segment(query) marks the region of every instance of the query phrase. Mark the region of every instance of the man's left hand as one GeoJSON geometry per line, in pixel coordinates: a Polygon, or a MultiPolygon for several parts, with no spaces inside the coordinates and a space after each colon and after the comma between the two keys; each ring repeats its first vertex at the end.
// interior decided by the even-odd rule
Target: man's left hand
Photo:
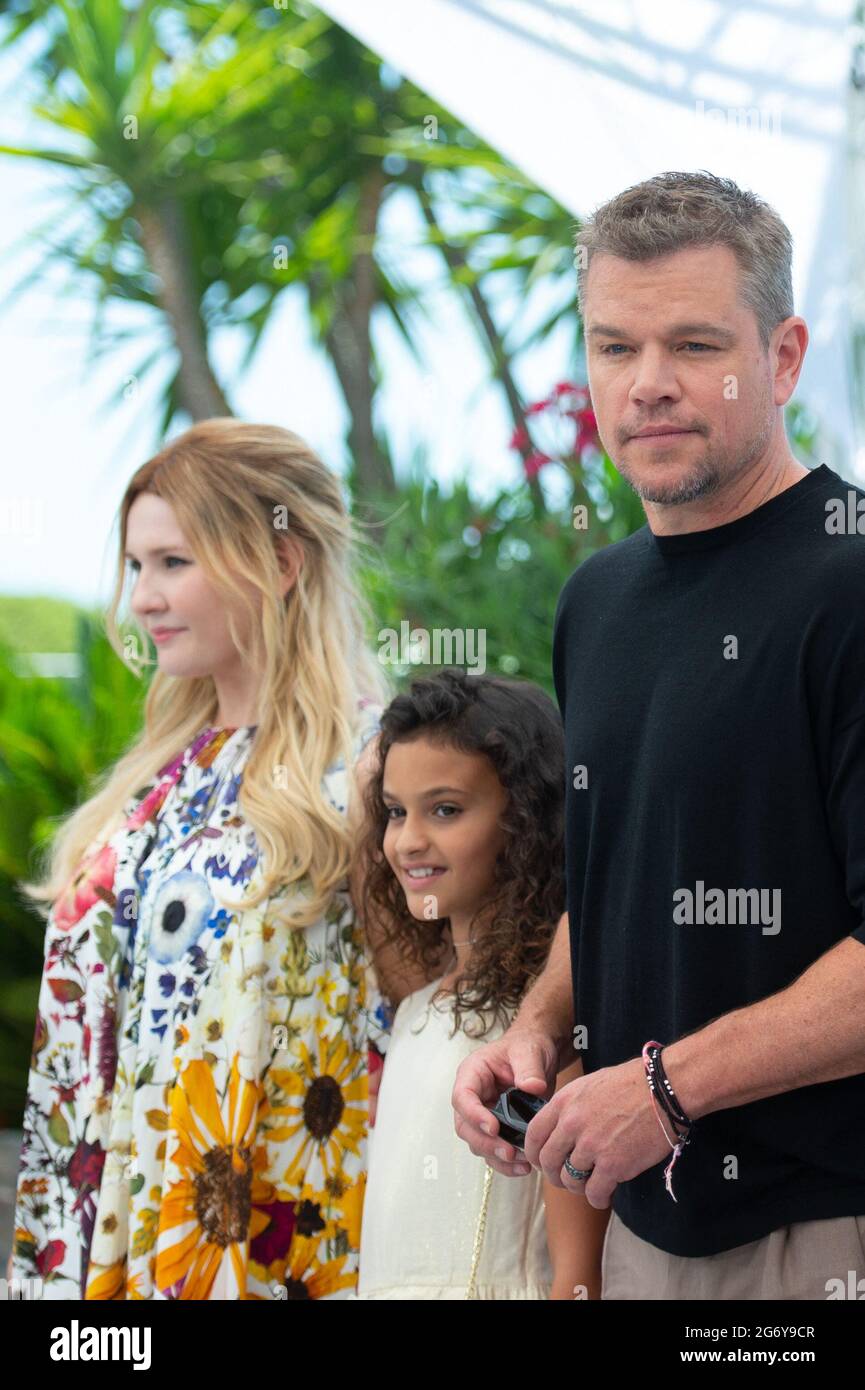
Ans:
{"type": "MultiPolygon", "coordinates": [[[[591,1207],[609,1208],[615,1188],[671,1155],[673,1150],[662,1132],[649,1090],[643,1060],[639,1058],[581,1076],[560,1089],[532,1120],[526,1131],[524,1149],[527,1160],[542,1172],[552,1185],[584,1194],[591,1207]],[[574,1180],[563,1168],[566,1158],[579,1170],[595,1169],[585,1181],[574,1180]]],[[[663,1115],[663,1125],[675,1144],[677,1137],[669,1119],[663,1115]]]]}

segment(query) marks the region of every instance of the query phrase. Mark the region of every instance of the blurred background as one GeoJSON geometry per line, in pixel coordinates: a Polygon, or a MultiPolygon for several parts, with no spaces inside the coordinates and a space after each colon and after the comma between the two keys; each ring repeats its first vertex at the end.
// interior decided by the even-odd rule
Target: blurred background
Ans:
{"type": "MultiPolygon", "coordinates": [[[[363,578],[379,628],[484,628],[488,670],[535,680],[551,693],[551,624],[561,586],[585,556],[644,524],[643,509],[601,450],[586,384],[572,242],[580,220],[600,198],[663,168],[703,167],[737,176],[735,155],[722,167],[677,145],[684,128],[655,104],[677,85],[673,69],[621,74],[623,27],[607,15],[608,63],[588,5],[418,3],[411,27],[395,25],[384,0],[320,7],[302,0],[160,3],[156,0],[17,0],[0,4],[0,155],[4,211],[0,273],[4,455],[0,524],[0,1257],[7,1257],[20,1126],[42,960],[44,925],[15,891],[58,817],[86,796],[92,777],[119,755],[139,721],[144,689],[108,647],[101,620],[117,560],[116,509],[131,472],[195,419],[226,414],[283,425],[301,434],[340,477],[367,544],[363,578]],[[600,139],[568,124],[567,101],[592,99],[599,133],[618,95],[561,78],[563,61],[595,82],[630,83],[670,142],[645,137],[606,159],[600,139]],[[531,29],[555,15],[581,21],[587,42],[531,29]],[[384,37],[343,27],[333,14],[354,9],[384,37]],[[459,24],[489,24],[487,53],[459,24]],[[588,524],[572,524],[581,504],[588,524]]],[[[797,293],[818,312],[813,374],[787,409],[788,432],[799,459],[859,472],[857,258],[843,256],[845,217],[824,215],[841,169],[854,215],[862,129],[860,8],[828,5],[821,54],[836,74],[817,73],[815,107],[844,111],[844,123],[813,134],[789,52],[784,54],[802,139],[813,150],[820,197],[789,179],[790,207],[775,203],[812,251],[797,266],[797,293]],[[834,366],[837,351],[850,366],[846,384],[834,366]],[[836,389],[850,414],[840,433],[836,389]]],[[[779,129],[773,145],[754,133],[742,148],[770,182],[789,153],[779,129]]],[[[686,36],[691,49],[709,68],[721,32],[686,36]]],[[[796,4],[783,13],[793,44],[814,46],[796,4]]],[[[702,101],[692,83],[678,103],[702,101]]]]}

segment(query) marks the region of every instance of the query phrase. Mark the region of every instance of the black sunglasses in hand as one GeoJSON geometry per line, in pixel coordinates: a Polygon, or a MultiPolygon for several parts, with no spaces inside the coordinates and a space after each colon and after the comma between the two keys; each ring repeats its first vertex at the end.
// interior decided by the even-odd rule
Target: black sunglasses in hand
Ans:
{"type": "Polygon", "coordinates": [[[532,1095],[518,1088],[512,1087],[503,1092],[490,1110],[499,1122],[499,1137],[521,1151],[526,1130],[532,1119],[548,1102],[541,1097],[532,1095]]]}

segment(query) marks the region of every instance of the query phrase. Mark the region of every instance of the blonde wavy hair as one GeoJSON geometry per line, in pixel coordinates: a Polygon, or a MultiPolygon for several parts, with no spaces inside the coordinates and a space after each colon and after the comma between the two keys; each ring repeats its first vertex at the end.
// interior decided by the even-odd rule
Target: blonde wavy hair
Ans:
{"type": "MultiPolygon", "coordinates": [[[[254,830],[263,859],[262,887],[231,907],[254,908],[281,885],[296,886],[297,901],[284,915],[290,927],[306,927],[320,918],[350,869],[358,833],[322,793],[322,777],[340,756],[351,775],[361,696],[385,706],[395,692],[366,638],[372,614],[354,575],[360,547],[356,526],[346,508],[339,481],[300,437],[281,427],[214,418],[198,422],[141,466],[132,477],[119,508],[120,548],[115,590],[105,617],[107,637],[120,659],[138,676],[157,662],[138,655],[147,648],[147,635],[131,614],[132,633],[121,633],[117,617],[126,583],[125,554],[129,510],[140,493],[152,493],[170,504],[197,563],[226,599],[231,638],[251,669],[260,673],[258,724],[240,785],[239,802],[243,817],[254,830]],[[291,588],[282,596],[278,531],[301,549],[303,559],[291,588]],[[245,610],[251,641],[242,641],[234,609],[245,610]]],[[[41,881],[18,885],[36,905],[54,902],[72,881],[85,856],[99,848],[122,824],[127,803],[217,715],[218,698],[212,677],[178,678],[155,670],[144,702],[144,729],[115,764],[96,779],[87,800],[59,821],[51,845],[42,852],[41,881]]]]}

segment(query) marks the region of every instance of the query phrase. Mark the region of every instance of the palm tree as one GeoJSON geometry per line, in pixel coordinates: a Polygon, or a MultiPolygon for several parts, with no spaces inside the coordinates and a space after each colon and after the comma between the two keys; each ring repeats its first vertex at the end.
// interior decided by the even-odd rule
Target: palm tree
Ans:
{"type": "MultiPolygon", "coordinates": [[[[248,1],[185,4],[144,0],[133,10],[120,0],[31,0],[6,31],[8,45],[36,22],[45,38],[38,65],[43,89],[33,112],[56,133],[52,146],[0,146],[0,152],[41,160],[67,171],[70,201],[58,237],[55,217],[39,232],[50,251],[33,275],[62,259],[79,285],[84,272],[98,292],[90,353],[106,353],[128,332],[107,327],[105,309],[117,298],[158,310],[178,362],[165,390],[162,431],[180,409],[193,418],[230,413],[230,393],[213,371],[208,346],[216,329],[240,325],[247,334],[246,367],[284,289],[302,288],[313,334],[329,357],[349,411],[350,478],[359,491],[389,494],[396,484],[386,439],[373,426],[373,403],[380,377],[371,331],[376,314],[389,315],[407,349],[417,356],[413,316],[426,313],[423,295],[377,247],[382,210],[396,191],[412,190],[429,244],[441,254],[447,280],[464,298],[517,427],[526,427],[516,376],[518,359],[561,318],[572,323],[575,346],[579,340],[568,214],[426,96],[406,82],[383,81],[380,61],[305,0],[261,8],[248,1]],[[557,276],[564,288],[559,309],[518,343],[496,323],[488,288],[506,275],[523,297],[544,277],[557,276]],[[462,204],[473,212],[473,230],[444,235],[441,214],[462,204]],[[427,140],[430,116],[451,140],[427,140]]],[[[134,373],[140,379],[165,356],[157,349],[134,373]]],[[[532,481],[536,511],[544,506],[537,480],[532,481]]]]}
{"type": "MultiPolygon", "coordinates": [[[[309,292],[321,308],[323,285],[331,302],[315,321],[330,351],[351,412],[353,449],[360,479],[371,486],[393,488],[393,472],[373,433],[371,405],[375,384],[368,323],[380,296],[370,253],[382,191],[379,160],[363,159],[363,169],[345,169],[345,159],[313,166],[329,154],[311,138],[311,121],[323,119],[322,99],[335,93],[306,72],[331,60],[342,33],[312,7],[295,7],[293,12],[262,11],[243,0],[227,5],[168,6],[147,0],[131,11],[118,0],[60,0],[56,10],[35,2],[28,18],[46,25],[45,87],[33,111],[61,137],[54,146],[0,146],[0,153],[44,161],[69,172],[71,189],[65,234],[56,238],[54,217],[40,232],[51,252],[19,291],[60,256],[80,278],[82,270],[95,278],[101,310],[113,296],[159,308],[168,323],[179,363],[166,395],[163,426],[179,408],[193,418],[230,413],[230,404],[208,357],[208,340],[215,327],[240,322],[251,330],[247,362],[259,339],[276,296],[293,279],[279,259],[282,245],[261,244],[265,219],[312,242],[333,205],[334,179],[355,183],[353,217],[345,220],[339,258],[326,246],[313,267],[309,292]]],[[[106,351],[116,342],[99,313],[94,323],[93,352],[106,351]]],[[[21,36],[23,20],[6,35],[7,44],[21,36]]]]}

